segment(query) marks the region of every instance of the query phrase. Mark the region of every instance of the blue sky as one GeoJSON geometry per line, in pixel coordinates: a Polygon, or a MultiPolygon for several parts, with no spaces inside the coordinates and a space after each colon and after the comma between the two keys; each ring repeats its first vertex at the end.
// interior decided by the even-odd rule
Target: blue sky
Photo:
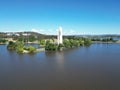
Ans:
{"type": "Polygon", "coordinates": [[[63,33],[66,34],[120,34],[120,1],[118,0],[0,0],[0,32],[2,32],[7,31],[5,32],[12,31],[34,31],[47,34],[56,34],[56,30],[60,25],[63,29],[63,33]]]}

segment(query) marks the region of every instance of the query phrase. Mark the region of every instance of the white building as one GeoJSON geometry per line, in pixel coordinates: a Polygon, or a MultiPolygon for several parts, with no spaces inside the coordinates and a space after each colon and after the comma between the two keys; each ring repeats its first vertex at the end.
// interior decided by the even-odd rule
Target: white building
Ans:
{"type": "Polygon", "coordinates": [[[62,29],[62,27],[59,27],[58,32],[58,44],[62,44],[63,42],[62,29]]]}

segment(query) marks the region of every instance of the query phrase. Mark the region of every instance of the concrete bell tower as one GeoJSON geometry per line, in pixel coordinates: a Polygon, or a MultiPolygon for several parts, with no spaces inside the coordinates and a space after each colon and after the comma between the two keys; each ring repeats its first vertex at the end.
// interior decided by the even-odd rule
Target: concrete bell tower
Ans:
{"type": "Polygon", "coordinates": [[[58,44],[63,44],[63,38],[62,31],[62,27],[59,27],[58,32],[58,38],[57,36],[58,40],[58,44]]]}

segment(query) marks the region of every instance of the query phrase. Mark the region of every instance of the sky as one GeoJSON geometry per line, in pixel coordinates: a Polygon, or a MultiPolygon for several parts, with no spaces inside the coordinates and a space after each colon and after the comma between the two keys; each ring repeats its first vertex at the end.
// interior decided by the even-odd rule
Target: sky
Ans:
{"type": "Polygon", "coordinates": [[[57,33],[57,29],[61,26],[63,29],[63,34],[66,35],[70,35],[97,34],[120,34],[120,0],[0,0],[0,32],[11,32],[28,31],[32,31],[41,33],[46,34],[51,34],[56,35],[57,33]]]}

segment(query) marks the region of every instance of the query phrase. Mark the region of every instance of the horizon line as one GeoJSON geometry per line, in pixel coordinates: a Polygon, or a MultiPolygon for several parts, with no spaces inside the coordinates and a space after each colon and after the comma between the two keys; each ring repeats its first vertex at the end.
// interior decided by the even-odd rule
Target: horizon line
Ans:
{"type": "MultiPolygon", "coordinates": [[[[24,32],[22,33],[30,32],[28,33],[32,32],[45,35],[58,35],[56,34],[46,34],[33,31],[3,31],[1,32],[0,30],[0,33],[20,33],[24,32]]],[[[108,34],[105,33],[101,34],[84,34],[80,33],[82,34],[75,34],[77,35],[73,34],[64,34],[62,35],[75,36],[83,36],[84,35],[89,36],[96,35],[94,36],[99,35],[120,35],[120,34],[112,34],[114,33],[108,34]]]]}

